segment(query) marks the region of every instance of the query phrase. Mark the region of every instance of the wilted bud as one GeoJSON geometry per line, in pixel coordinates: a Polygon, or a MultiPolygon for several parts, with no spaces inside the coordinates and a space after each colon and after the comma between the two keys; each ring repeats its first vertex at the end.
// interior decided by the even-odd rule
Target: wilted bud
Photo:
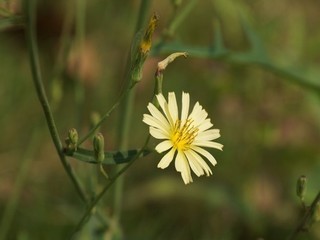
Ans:
{"type": "Polygon", "coordinates": [[[131,72],[131,77],[133,81],[133,85],[134,84],[141,80],[142,76],[142,68],[151,48],[152,42],[152,37],[156,27],[158,21],[158,17],[155,13],[151,18],[149,22],[148,26],[141,41],[137,50],[131,72]]]}
{"type": "Polygon", "coordinates": [[[99,133],[95,135],[93,139],[94,155],[96,159],[98,162],[102,162],[105,156],[104,153],[104,138],[102,134],[100,133],[99,133]]]}
{"type": "Polygon", "coordinates": [[[297,181],[296,188],[296,193],[297,195],[300,199],[302,202],[304,199],[304,197],[306,193],[307,187],[307,180],[306,176],[303,175],[299,177],[297,181]]]}
{"type": "MultiPolygon", "coordinates": [[[[157,69],[155,75],[156,82],[155,87],[155,92],[154,90],[155,95],[161,93],[162,93],[163,74],[163,72],[170,63],[174,61],[177,57],[184,56],[185,58],[187,57],[187,53],[185,52],[177,52],[172,54],[171,54],[166,58],[158,63],[157,69]]],[[[156,105],[157,105],[157,101],[154,101],[156,105]]]]}
{"type": "Polygon", "coordinates": [[[172,62],[178,57],[182,56],[186,58],[188,56],[187,52],[177,52],[170,54],[168,57],[163,60],[159,62],[158,61],[157,73],[159,72],[163,72],[170,63],[172,62]]]}

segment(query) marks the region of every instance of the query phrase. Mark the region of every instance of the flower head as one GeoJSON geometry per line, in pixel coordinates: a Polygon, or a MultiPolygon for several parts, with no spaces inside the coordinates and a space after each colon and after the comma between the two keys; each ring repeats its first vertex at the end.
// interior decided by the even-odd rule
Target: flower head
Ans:
{"type": "Polygon", "coordinates": [[[191,174],[190,168],[198,177],[205,174],[208,176],[212,174],[211,169],[203,158],[204,156],[213,166],[217,163],[214,157],[206,150],[202,147],[214,148],[222,150],[223,144],[211,141],[220,137],[220,133],[219,129],[210,129],[213,125],[210,120],[207,113],[198,102],[194,106],[190,114],[189,113],[190,97],[188,93],[182,93],[182,99],[181,114],[179,115],[175,92],[169,92],[168,97],[168,103],[161,93],[156,96],[162,112],[156,106],[151,103],[147,104],[150,114],[144,114],[142,121],[149,125],[149,129],[150,133],[154,138],[162,140],[155,148],[158,153],[167,152],[160,161],[158,167],[163,169],[169,166],[173,159],[175,159],[175,167],[177,171],[181,173],[182,178],[185,184],[187,184],[193,181],[191,174]]]}

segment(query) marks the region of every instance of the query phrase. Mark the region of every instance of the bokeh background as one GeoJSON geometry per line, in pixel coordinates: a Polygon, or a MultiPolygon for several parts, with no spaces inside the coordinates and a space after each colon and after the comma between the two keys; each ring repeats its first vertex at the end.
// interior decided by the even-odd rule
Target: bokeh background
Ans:
{"type": "MultiPolygon", "coordinates": [[[[146,20],[155,12],[159,17],[159,23],[153,38],[153,51],[144,66],[143,79],[136,87],[135,99],[128,142],[129,148],[141,148],[148,133],[147,126],[142,123],[142,116],[152,96],[156,63],[175,51],[188,51],[188,59],[178,59],[168,67],[164,74],[164,92],[173,91],[180,97],[182,91],[189,92],[193,103],[199,101],[208,112],[216,128],[221,130],[220,142],[224,145],[224,151],[210,150],[218,162],[211,177],[194,178],[194,183],[186,186],[172,165],[164,171],[156,168],[160,155],[152,154],[137,161],[125,175],[125,183],[123,196],[121,228],[123,239],[284,239],[290,235],[301,217],[300,203],[295,194],[296,179],[304,173],[308,178],[307,204],[311,203],[320,188],[319,132],[320,128],[320,28],[320,2],[313,0],[302,1],[292,0],[273,1],[263,0],[252,1],[246,0],[184,0],[175,11],[173,1],[150,1],[146,20]]],[[[68,236],[84,211],[82,203],[63,169],[50,137],[41,107],[34,89],[23,25],[21,1],[1,1],[0,36],[0,161],[0,207],[1,229],[7,233],[7,239],[63,239],[68,236]]],[[[38,1],[37,26],[42,74],[61,138],[66,138],[68,129],[76,127],[81,137],[89,130],[94,114],[102,115],[116,102],[124,84],[124,71],[139,13],[140,1],[84,1],[62,1],[38,1]]],[[[95,167],[73,159],[69,159],[86,186],[87,192],[96,192],[104,185],[95,167]]],[[[117,131],[121,115],[118,108],[104,123],[101,130],[106,140],[106,150],[118,150],[117,131]]],[[[109,239],[110,228],[97,231],[98,225],[93,219],[78,239],[109,239]]],[[[101,214],[112,215],[113,191],[107,193],[101,204],[101,214]]],[[[300,234],[297,239],[320,239],[320,226],[317,222],[306,233],[300,234]]],[[[150,147],[158,142],[152,140],[150,147]]],[[[90,140],[85,146],[91,147],[90,140]]]]}

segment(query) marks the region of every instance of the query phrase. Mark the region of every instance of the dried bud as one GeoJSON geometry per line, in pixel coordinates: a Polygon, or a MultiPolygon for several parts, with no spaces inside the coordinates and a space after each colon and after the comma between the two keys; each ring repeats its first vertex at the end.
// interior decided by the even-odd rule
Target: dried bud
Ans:
{"type": "Polygon", "coordinates": [[[152,43],[152,37],[156,27],[158,21],[158,17],[155,13],[151,18],[149,22],[148,26],[140,43],[136,53],[132,68],[131,75],[133,81],[133,85],[142,79],[142,68],[145,61],[150,51],[152,43]]]}
{"type": "Polygon", "coordinates": [[[104,153],[104,138],[102,134],[100,133],[99,133],[95,135],[93,139],[94,155],[96,159],[98,162],[102,162],[105,156],[104,153]]]}
{"type": "Polygon", "coordinates": [[[185,58],[187,57],[187,53],[185,52],[177,52],[170,54],[168,57],[163,60],[159,62],[158,61],[158,65],[157,72],[161,72],[165,70],[168,65],[169,64],[174,61],[177,57],[184,56],[185,58]]]}
{"type": "MultiPolygon", "coordinates": [[[[184,56],[185,58],[187,57],[187,53],[185,52],[177,52],[170,54],[168,57],[158,63],[157,69],[155,75],[156,82],[155,87],[155,92],[154,90],[155,95],[161,93],[162,93],[163,76],[163,72],[170,63],[174,61],[177,57],[184,56]]],[[[155,102],[157,102],[156,100],[155,102]]]]}
{"type": "Polygon", "coordinates": [[[306,176],[303,175],[299,177],[297,181],[296,188],[296,193],[298,197],[299,197],[301,201],[303,201],[306,193],[307,187],[307,180],[306,176]]]}

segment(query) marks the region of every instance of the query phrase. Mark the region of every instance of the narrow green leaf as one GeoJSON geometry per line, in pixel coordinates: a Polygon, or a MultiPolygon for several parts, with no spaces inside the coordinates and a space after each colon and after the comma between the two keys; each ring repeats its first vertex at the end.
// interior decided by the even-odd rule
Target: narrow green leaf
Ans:
{"type": "MultiPolygon", "coordinates": [[[[111,151],[105,152],[105,158],[102,160],[102,164],[111,165],[116,164],[120,164],[130,162],[137,155],[140,150],[138,149],[133,149],[135,150],[121,151],[111,151]]],[[[75,159],[89,163],[95,164],[99,163],[101,163],[96,160],[94,156],[94,152],[91,150],[84,149],[82,148],[78,148],[76,152],[70,153],[64,153],[68,156],[75,158],[75,159]]],[[[152,152],[149,150],[143,150],[140,157],[142,157],[147,155],[152,152]]]]}

